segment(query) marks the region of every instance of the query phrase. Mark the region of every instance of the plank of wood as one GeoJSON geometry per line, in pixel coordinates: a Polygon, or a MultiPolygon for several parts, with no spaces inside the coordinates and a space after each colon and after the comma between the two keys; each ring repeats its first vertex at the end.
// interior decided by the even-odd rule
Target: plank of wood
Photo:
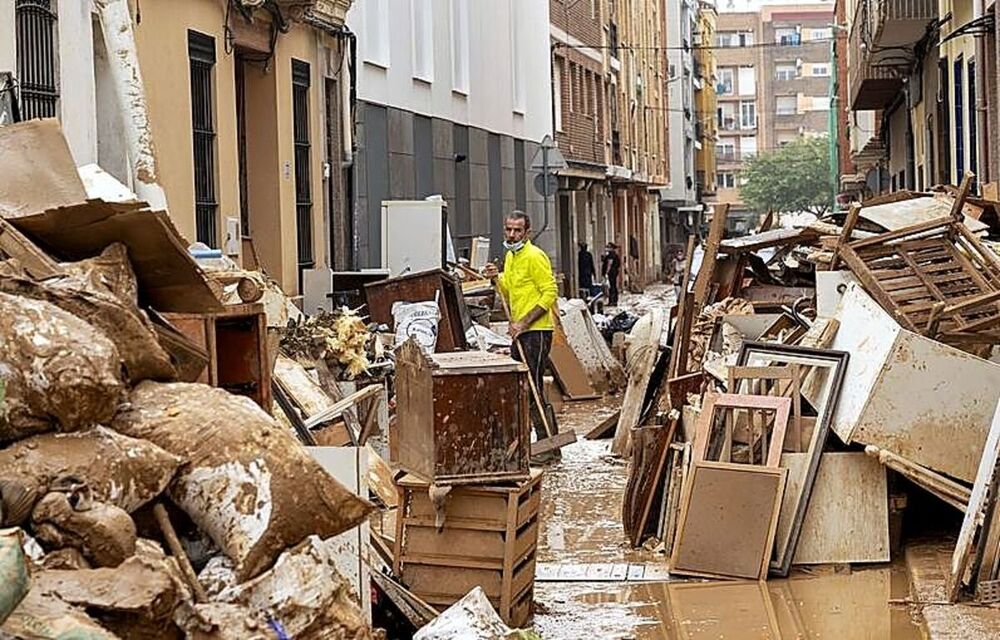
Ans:
{"type": "Polygon", "coordinates": [[[549,362],[555,377],[565,396],[574,400],[591,399],[599,397],[591,382],[589,375],[569,345],[561,324],[557,320],[555,326],[551,348],[549,354],[549,362]]]}
{"type": "MultiPolygon", "coordinates": [[[[827,451],[822,456],[793,555],[794,565],[887,562],[890,558],[888,519],[888,501],[886,469],[875,460],[861,452],[840,453],[827,451]]],[[[792,503],[789,497],[800,494],[810,458],[805,452],[782,455],[782,467],[790,469],[776,538],[787,537],[792,503]]]]}
{"type": "Polygon", "coordinates": [[[398,507],[398,493],[396,489],[392,470],[382,457],[377,454],[369,445],[367,449],[369,463],[368,476],[368,487],[389,510],[398,507]]]}
{"type": "Polygon", "coordinates": [[[692,234],[688,239],[685,263],[681,280],[684,284],[681,288],[676,311],[676,318],[674,326],[673,341],[671,345],[671,359],[669,363],[666,377],[667,379],[679,377],[685,374],[687,370],[687,354],[690,342],[690,335],[694,314],[694,308],[692,294],[689,290],[689,285],[693,261],[693,257],[696,239],[692,234]]]}
{"type": "Polygon", "coordinates": [[[860,203],[852,205],[846,218],[839,237],[836,242],[833,248],[833,255],[828,268],[829,270],[834,271],[838,269],[841,250],[851,242],[853,232],[859,218],[861,207],[860,203]]]}
{"type": "Polygon", "coordinates": [[[646,396],[646,391],[653,373],[658,355],[658,349],[666,314],[660,309],[652,309],[648,317],[649,321],[648,331],[640,343],[630,345],[626,352],[630,354],[627,368],[629,376],[625,391],[619,419],[611,448],[613,454],[619,456],[627,456],[630,450],[632,429],[638,427],[646,396]]]}
{"type": "Polygon", "coordinates": [[[575,431],[563,431],[552,436],[532,443],[531,446],[531,456],[537,456],[552,451],[557,450],[574,443],[578,440],[575,431]]]}
{"type": "Polygon", "coordinates": [[[375,384],[364,387],[336,402],[321,412],[306,419],[305,423],[307,428],[313,428],[319,425],[330,421],[343,415],[347,409],[354,407],[366,399],[373,398],[379,394],[382,389],[381,385],[375,384]]]}
{"type": "Polygon", "coordinates": [[[759,580],[763,578],[771,554],[787,469],[709,462],[695,462],[687,488],[676,542],[670,561],[670,574],[708,577],[733,577],[759,580]]]}
{"type": "Polygon", "coordinates": [[[965,512],[972,492],[966,486],[889,451],[869,444],[865,449],[866,455],[876,457],[880,463],[907,478],[922,488],[932,493],[947,503],[959,510],[965,512]]]}
{"type": "Polygon", "coordinates": [[[387,597],[396,605],[411,624],[418,629],[426,625],[440,615],[439,611],[404,587],[400,583],[378,571],[371,571],[371,578],[387,597]]]}
{"type": "Polygon", "coordinates": [[[712,282],[719,250],[724,235],[726,221],[730,206],[726,203],[716,205],[705,246],[703,259],[696,278],[694,289],[694,307],[699,310],[709,302],[709,289],[712,282]]]}
{"type": "Polygon", "coordinates": [[[1000,460],[1000,404],[998,404],[980,461],[975,481],[952,557],[950,574],[947,581],[947,594],[950,602],[956,602],[963,585],[975,535],[980,527],[983,507],[985,506],[990,490],[996,493],[1000,476],[997,472],[997,467],[1000,460]]]}
{"type": "Polygon", "coordinates": [[[590,440],[603,439],[613,436],[613,429],[619,420],[621,411],[619,409],[599,423],[584,436],[585,439],[590,440]]]}
{"type": "Polygon", "coordinates": [[[62,274],[63,270],[58,263],[8,222],[0,217],[0,253],[17,260],[26,272],[33,278],[37,280],[42,280],[62,274]]]}
{"type": "Polygon", "coordinates": [[[642,542],[655,495],[665,480],[664,470],[670,443],[676,430],[677,420],[666,426],[646,426],[635,429],[633,435],[633,449],[628,470],[628,477],[622,501],[622,522],[629,540],[634,547],[638,547],[642,542]]]}

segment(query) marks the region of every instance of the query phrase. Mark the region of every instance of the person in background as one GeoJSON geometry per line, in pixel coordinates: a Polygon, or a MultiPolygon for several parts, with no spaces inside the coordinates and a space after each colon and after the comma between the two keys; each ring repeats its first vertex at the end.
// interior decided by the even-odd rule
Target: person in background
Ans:
{"type": "MultiPolygon", "coordinates": [[[[505,247],[506,253],[503,272],[499,272],[495,263],[486,264],[484,275],[496,282],[500,293],[509,304],[509,335],[521,345],[524,362],[528,367],[554,436],[558,429],[553,419],[554,413],[545,396],[544,373],[551,347],[554,325],[551,313],[556,303],[558,290],[550,260],[546,253],[530,241],[531,223],[526,213],[515,210],[508,215],[504,222],[505,247]]],[[[533,402],[532,409],[536,434],[539,440],[549,437],[533,402]]],[[[544,462],[560,457],[556,451],[539,461],[544,462]]],[[[512,357],[521,361],[521,354],[515,346],[511,351],[512,357]]]]}
{"type": "Polygon", "coordinates": [[[602,275],[608,280],[609,292],[608,304],[613,307],[618,305],[619,290],[618,286],[621,269],[621,259],[617,251],[617,246],[613,242],[609,242],[602,257],[602,275]]]}
{"type": "Polygon", "coordinates": [[[594,283],[594,277],[596,274],[596,269],[594,259],[586,243],[580,241],[578,255],[578,272],[579,282],[578,289],[585,291],[588,297],[592,297],[596,295],[594,283]]]}

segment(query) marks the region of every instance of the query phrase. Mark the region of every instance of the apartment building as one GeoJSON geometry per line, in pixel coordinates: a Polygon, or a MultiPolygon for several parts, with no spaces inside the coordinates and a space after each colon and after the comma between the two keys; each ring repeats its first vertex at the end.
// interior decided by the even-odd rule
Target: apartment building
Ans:
{"type": "Polygon", "coordinates": [[[698,232],[702,218],[698,195],[699,188],[696,164],[696,155],[700,142],[697,136],[701,133],[697,102],[704,87],[703,71],[698,66],[704,62],[703,51],[697,48],[707,35],[698,28],[699,12],[698,5],[690,0],[667,0],[667,21],[665,27],[667,49],[665,56],[667,62],[669,146],[671,160],[668,187],[661,192],[660,210],[662,215],[663,244],[668,255],[673,256],[677,249],[685,247],[688,235],[698,232]]]}
{"type": "Polygon", "coordinates": [[[537,172],[530,167],[540,141],[553,130],[548,2],[525,1],[483,2],[475,0],[356,0],[347,17],[348,28],[358,36],[357,103],[357,148],[355,180],[358,267],[381,266],[381,203],[386,200],[419,199],[438,194],[447,201],[449,225],[458,255],[468,252],[473,236],[490,237],[492,258],[502,256],[503,218],[513,209],[525,210],[532,218],[537,243],[549,252],[557,269],[564,268],[572,258],[559,250],[558,222],[552,212],[546,221],[542,197],[532,186],[537,172]]]}
{"type": "Polygon", "coordinates": [[[851,154],[856,166],[855,173],[842,177],[842,186],[854,198],[907,189],[926,189],[936,184],[957,184],[967,170],[977,174],[976,189],[998,179],[997,69],[995,3],[966,0],[890,0],[878,3],[871,0],[844,0],[849,34],[847,81],[851,103],[851,154]]]}
{"type": "MultiPolygon", "coordinates": [[[[559,190],[556,198],[561,254],[575,256],[578,242],[586,243],[596,259],[607,242],[614,240],[612,201],[607,188],[607,169],[609,157],[610,119],[609,97],[614,98],[614,86],[609,77],[607,63],[615,52],[605,49],[607,41],[617,43],[617,28],[605,15],[605,3],[549,0],[552,59],[553,125],[556,143],[569,166],[559,171],[559,190]]],[[[569,259],[564,262],[568,293],[575,295],[578,286],[577,261],[569,259]]]]}
{"type": "Polygon", "coordinates": [[[629,286],[638,288],[658,277],[662,268],[662,238],[659,206],[660,192],[669,185],[668,104],[668,79],[666,58],[663,53],[667,46],[665,25],[670,21],[663,0],[616,0],[608,3],[609,30],[617,33],[618,44],[608,49],[611,56],[608,60],[614,95],[611,105],[610,123],[611,131],[608,177],[612,200],[614,238],[621,247],[629,286]]]}
{"type": "Polygon", "coordinates": [[[714,0],[699,0],[694,39],[695,138],[696,202],[703,202],[706,197],[716,196],[716,145],[718,137],[717,100],[716,92],[717,74],[716,56],[713,48],[717,27],[718,14],[714,0]]]}
{"type": "Polygon", "coordinates": [[[825,136],[830,132],[834,64],[833,47],[833,6],[828,4],[774,5],[768,4],[753,12],[731,12],[720,8],[715,45],[717,84],[717,121],[719,129],[717,146],[716,202],[729,202],[733,226],[751,227],[759,212],[748,212],[739,196],[740,174],[747,159],[761,152],[775,149],[802,136],[825,136]]]}
{"type": "Polygon", "coordinates": [[[343,260],[351,214],[344,159],[349,157],[350,115],[348,86],[351,40],[342,25],[351,0],[280,0],[262,8],[245,1],[230,8],[214,0],[179,0],[132,5],[124,0],[17,0],[0,6],[0,72],[10,72],[20,87],[19,104],[22,118],[59,117],[77,165],[97,163],[154,206],[167,207],[178,230],[191,242],[200,241],[241,259],[241,237],[252,237],[262,267],[290,293],[298,292],[301,270],[343,260]]]}

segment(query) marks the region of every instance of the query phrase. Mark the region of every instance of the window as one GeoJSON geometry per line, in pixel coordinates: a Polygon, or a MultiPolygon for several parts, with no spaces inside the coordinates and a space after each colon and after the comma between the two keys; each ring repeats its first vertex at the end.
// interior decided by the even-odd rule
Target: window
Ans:
{"type": "Polygon", "coordinates": [[[390,65],[389,15],[389,0],[366,0],[362,5],[364,9],[364,31],[365,37],[361,40],[364,53],[364,60],[369,63],[386,68],[390,65]]]}
{"type": "Polygon", "coordinates": [[[742,159],[746,159],[757,154],[757,140],[756,136],[740,136],[740,152],[742,159]]]}
{"type": "Polygon", "coordinates": [[[775,42],[778,44],[788,46],[794,46],[800,44],[800,35],[796,27],[780,27],[775,29],[775,42]]]}
{"type": "Polygon", "coordinates": [[[619,58],[619,49],[618,32],[616,23],[610,22],[608,27],[609,49],[613,58],[619,58]]]}
{"type": "Polygon", "coordinates": [[[808,96],[805,98],[806,110],[811,111],[829,111],[831,107],[831,100],[829,96],[808,96]]]}
{"type": "Polygon", "coordinates": [[[718,32],[715,38],[715,46],[727,48],[736,46],[736,33],[732,32],[718,32]]]}
{"type": "Polygon", "coordinates": [[[563,103],[562,96],[563,74],[563,63],[562,58],[555,58],[553,81],[553,92],[555,120],[555,125],[556,131],[563,131],[563,103]]]}
{"type": "Polygon", "coordinates": [[[716,87],[718,95],[734,95],[735,81],[735,73],[733,68],[725,67],[719,67],[717,71],[718,82],[716,87]]]}
{"type": "Polygon", "coordinates": [[[717,110],[718,118],[718,125],[720,129],[728,131],[737,130],[737,124],[735,103],[732,102],[720,103],[717,110]]]}
{"type": "Polygon", "coordinates": [[[213,88],[213,72],[216,60],[215,41],[212,37],[188,30],[188,51],[189,55],[191,95],[196,232],[196,239],[212,248],[218,247],[217,226],[217,213],[218,205],[216,192],[215,145],[216,141],[213,88]]]}
{"type": "Polygon", "coordinates": [[[785,63],[776,65],[775,74],[776,79],[786,81],[795,79],[797,74],[797,68],[795,64],[791,63],[785,63]]]}
{"type": "Polygon", "coordinates": [[[429,83],[433,81],[433,24],[431,0],[411,0],[411,10],[413,77],[429,83]]]}
{"type": "Polygon", "coordinates": [[[716,175],[716,183],[718,188],[735,188],[735,176],[733,172],[718,172],[716,175]]]}
{"type": "Polygon", "coordinates": [[[949,82],[949,61],[942,57],[939,61],[939,83],[938,112],[940,141],[938,154],[941,159],[942,165],[941,169],[944,176],[950,176],[951,172],[950,135],[949,82]]]}
{"type": "Polygon", "coordinates": [[[830,69],[829,65],[824,63],[825,64],[813,64],[811,67],[811,75],[815,77],[829,77],[830,73],[830,69]]]}
{"type": "Polygon", "coordinates": [[[741,47],[752,46],[754,43],[753,32],[741,32],[738,37],[739,39],[739,46],[741,47]]]}
{"type": "Polygon", "coordinates": [[[756,96],[755,69],[751,66],[742,66],[739,69],[738,81],[739,79],[739,95],[744,96],[756,96]]]}
{"type": "Polygon", "coordinates": [[[740,102],[740,129],[753,129],[757,127],[756,114],[756,106],[755,102],[740,102]]]}
{"type": "Polygon", "coordinates": [[[52,8],[50,0],[15,0],[17,66],[18,80],[20,84],[20,111],[22,119],[56,117],[59,96],[58,75],[57,71],[56,14],[52,8]]]}
{"type": "Polygon", "coordinates": [[[292,59],[293,120],[297,244],[299,270],[314,267],[312,216],[311,154],[309,108],[309,100],[311,81],[310,65],[302,61],[292,59]]]}
{"type": "Polygon", "coordinates": [[[731,141],[727,141],[725,142],[719,142],[716,147],[717,151],[717,158],[720,160],[736,160],[735,143],[731,141]]]}
{"type": "Polygon", "coordinates": [[[470,55],[469,20],[469,0],[451,0],[452,62],[452,90],[467,95],[469,91],[469,59],[470,55]]]}
{"type": "Polygon", "coordinates": [[[954,97],[954,127],[955,149],[955,184],[961,180],[965,172],[964,107],[964,61],[960,55],[953,63],[954,97]]]}
{"type": "Polygon", "coordinates": [[[975,95],[976,87],[976,63],[974,59],[969,59],[967,66],[968,79],[967,100],[969,107],[967,110],[969,119],[968,123],[969,139],[969,170],[975,174],[977,171],[978,161],[977,116],[975,107],[976,103],[975,95]]]}
{"type": "Polygon", "coordinates": [[[832,28],[829,27],[825,28],[813,28],[809,30],[809,40],[825,40],[832,39],[832,28]]]}
{"type": "Polygon", "coordinates": [[[780,96],[776,97],[776,115],[792,115],[797,113],[797,96],[780,96]]]}

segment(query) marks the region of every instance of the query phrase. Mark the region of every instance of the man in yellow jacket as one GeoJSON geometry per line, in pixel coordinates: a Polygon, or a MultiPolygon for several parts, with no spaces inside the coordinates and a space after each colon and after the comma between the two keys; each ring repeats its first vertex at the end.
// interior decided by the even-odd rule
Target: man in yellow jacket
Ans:
{"type": "MultiPolygon", "coordinates": [[[[500,293],[508,301],[510,312],[509,335],[520,343],[530,373],[544,405],[548,417],[553,415],[544,394],[544,372],[552,342],[554,326],[551,314],[556,303],[558,291],[550,260],[546,253],[532,243],[529,237],[531,229],[529,216],[521,211],[513,211],[504,221],[505,247],[507,251],[502,275],[493,263],[487,264],[484,274],[497,282],[500,293]]],[[[535,416],[535,429],[539,440],[548,437],[540,418],[535,416]]],[[[512,358],[521,359],[516,346],[512,351],[512,358]]],[[[556,426],[550,418],[550,426],[555,433],[556,426]]]]}

